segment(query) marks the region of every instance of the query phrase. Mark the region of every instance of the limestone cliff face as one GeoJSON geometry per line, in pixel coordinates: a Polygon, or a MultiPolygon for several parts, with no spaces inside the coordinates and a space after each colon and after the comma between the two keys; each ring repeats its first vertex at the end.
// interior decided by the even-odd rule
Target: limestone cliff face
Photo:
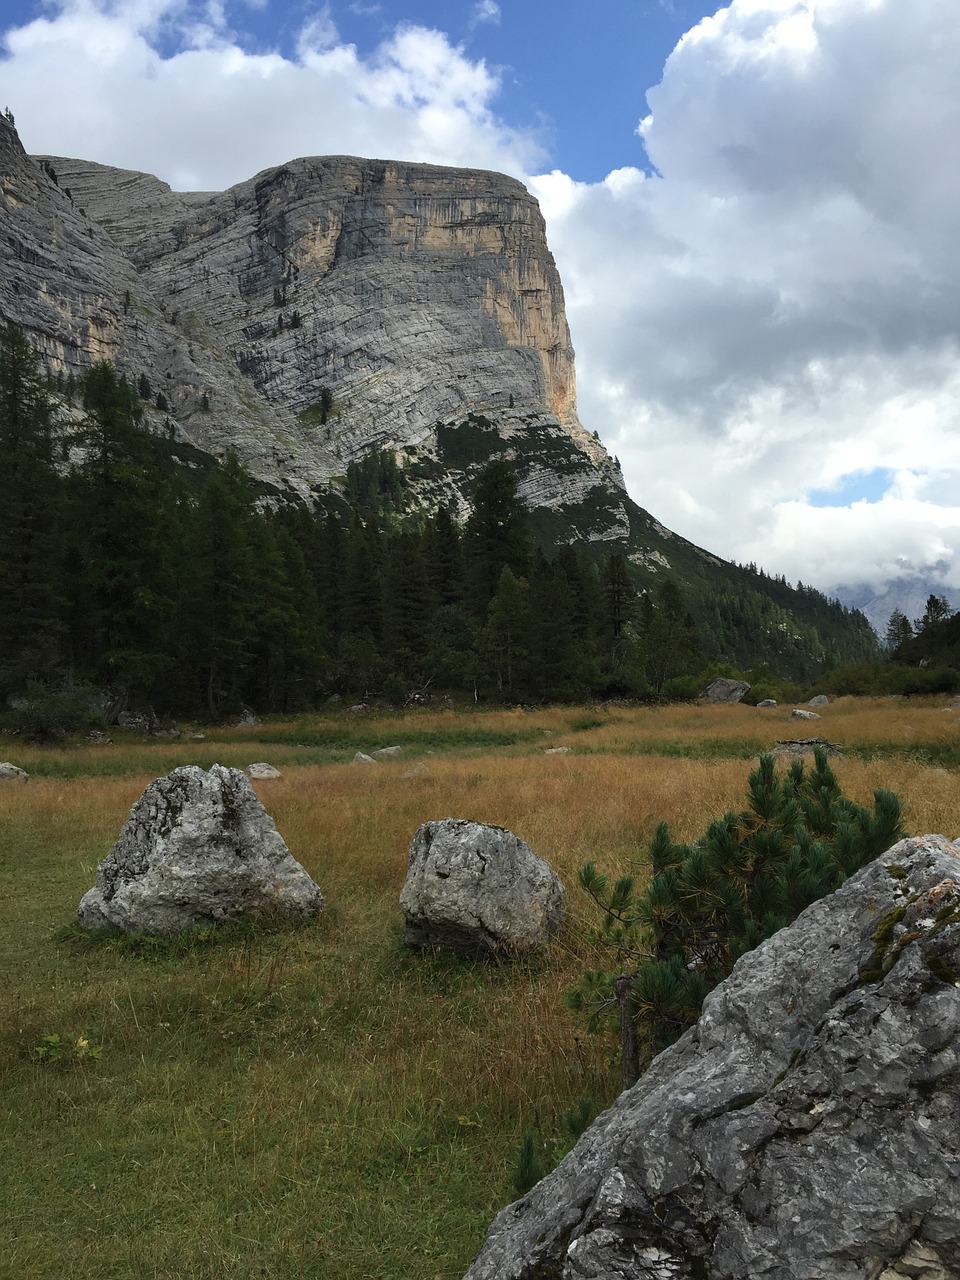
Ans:
{"type": "Polygon", "coordinates": [[[316,403],[322,385],[335,390],[343,420],[362,433],[364,418],[398,420],[413,429],[459,409],[517,404],[546,411],[565,423],[576,421],[573,360],[561,290],[536,203],[520,184],[499,174],[330,157],[296,160],[222,193],[203,196],[174,194],[153,178],[59,158],[51,159],[61,181],[108,232],[169,311],[193,312],[209,327],[264,398],[299,412],[316,403]]]}
{"type": "Polygon", "coordinates": [[[516,458],[521,490],[530,505],[545,508],[601,507],[589,538],[621,538],[629,528],[619,467],[577,421],[574,364],[561,287],[537,203],[519,182],[495,173],[342,157],[299,158],[221,193],[178,193],[150,175],[59,157],[28,158],[8,121],[1,124],[4,220],[18,229],[0,253],[0,314],[24,326],[54,367],[77,369],[105,357],[163,393],[174,428],[212,453],[232,448],[257,476],[307,495],[336,481],[348,463],[385,447],[426,481],[413,486],[427,506],[444,499],[465,511],[470,475],[482,461],[475,451],[462,466],[440,446],[440,438],[478,417],[493,430],[490,452],[516,458]],[[333,393],[333,411],[322,425],[318,408],[323,388],[333,393]],[[544,440],[553,461],[537,454],[544,440]]]}

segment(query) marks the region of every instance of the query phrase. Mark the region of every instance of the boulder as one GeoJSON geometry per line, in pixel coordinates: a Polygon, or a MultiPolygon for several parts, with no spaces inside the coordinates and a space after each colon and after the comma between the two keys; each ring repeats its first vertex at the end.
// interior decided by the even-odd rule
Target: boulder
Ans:
{"type": "Polygon", "coordinates": [[[419,761],[413,765],[402,773],[401,778],[410,780],[417,779],[426,779],[432,777],[431,771],[428,765],[424,761],[419,761]]]}
{"type": "Polygon", "coordinates": [[[775,707],[778,705],[776,700],[767,698],[760,701],[756,704],[758,708],[770,708],[775,707]]]}
{"type": "Polygon", "coordinates": [[[266,762],[256,762],[249,765],[244,771],[247,777],[251,779],[273,779],[281,776],[280,771],[274,766],[266,762]]]}
{"type": "Polygon", "coordinates": [[[400,746],[391,746],[374,750],[371,754],[374,759],[381,760],[396,758],[402,756],[404,749],[400,746]]]}
{"type": "Polygon", "coordinates": [[[361,751],[357,751],[353,759],[353,763],[367,765],[376,764],[377,762],[372,756],[361,751]]]}
{"type": "Polygon", "coordinates": [[[902,841],[735,965],[732,975],[706,998],[699,1023],[654,1060],[644,1076],[591,1126],[555,1171],[497,1217],[465,1280],[815,1280],[947,1280],[958,1275],[960,1239],[960,848],[937,835],[902,841]]]}
{"type": "Polygon", "coordinates": [[[568,746],[560,746],[556,747],[548,748],[544,750],[544,754],[549,755],[555,755],[568,754],[572,753],[572,748],[568,746]]]}
{"type": "Polygon", "coordinates": [[[817,720],[821,718],[818,713],[800,709],[794,709],[791,713],[791,719],[800,720],[817,720]]]}
{"type": "Polygon", "coordinates": [[[13,781],[26,782],[29,778],[29,774],[21,768],[9,762],[2,762],[0,765],[0,782],[5,781],[13,781]]]}
{"type": "Polygon", "coordinates": [[[747,682],[728,678],[717,678],[710,683],[700,696],[711,702],[734,703],[739,703],[751,687],[747,682]]]}
{"type": "Polygon", "coordinates": [[[407,877],[399,900],[405,915],[405,942],[415,949],[445,948],[470,957],[510,960],[537,952],[561,925],[564,911],[564,889],[553,869],[516,836],[503,828],[450,818],[423,824],[414,836],[409,853],[407,877]]]}
{"type": "Polygon", "coordinates": [[[825,706],[829,704],[829,699],[827,695],[819,694],[812,697],[808,702],[808,706],[825,706]]]}
{"type": "Polygon", "coordinates": [[[216,764],[207,772],[196,766],[183,766],[150,784],[133,807],[112,850],[98,867],[95,886],[84,895],[77,910],[78,923],[87,928],[109,928],[144,934],[172,934],[201,921],[223,922],[245,915],[281,916],[305,920],[320,914],[325,906],[319,887],[292,856],[243,772],[216,764]]]}

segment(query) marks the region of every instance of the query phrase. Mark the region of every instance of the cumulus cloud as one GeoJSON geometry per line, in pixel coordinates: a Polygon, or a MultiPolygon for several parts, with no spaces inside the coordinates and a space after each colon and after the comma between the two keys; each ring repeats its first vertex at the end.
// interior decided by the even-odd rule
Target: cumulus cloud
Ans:
{"type": "Polygon", "coordinates": [[[654,174],[622,170],[596,185],[576,184],[560,173],[535,178],[566,284],[580,376],[580,413],[621,457],[631,493],[665,522],[715,551],[827,586],[853,581],[882,582],[929,570],[960,587],[960,336],[957,332],[960,97],[960,36],[952,0],[922,0],[908,6],[876,0],[735,0],[685,35],[669,59],[639,128],[654,174]],[[826,510],[805,500],[808,494],[880,467],[896,478],[883,501],[826,510]]]}
{"type": "Polygon", "coordinates": [[[5,33],[1,64],[7,99],[14,104],[25,145],[33,152],[76,155],[123,167],[152,170],[179,188],[216,189],[247,178],[260,169],[300,155],[340,153],[504,169],[517,175],[536,167],[542,157],[535,132],[504,126],[492,110],[499,83],[495,74],[438,31],[411,25],[400,27],[368,56],[340,39],[328,6],[317,7],[302,20],[292,54],[254,48],[230,26],[226,9],[216,0],[198,6],[178,0],[56,0],[51,13],[5,33]]]}

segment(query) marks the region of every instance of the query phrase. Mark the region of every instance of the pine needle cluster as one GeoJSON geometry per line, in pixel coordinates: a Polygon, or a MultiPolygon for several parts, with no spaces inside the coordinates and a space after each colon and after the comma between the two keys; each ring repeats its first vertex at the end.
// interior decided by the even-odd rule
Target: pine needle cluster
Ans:
{"type": "Polygon", "coordinates": [[[876,789],[873,812],[845,797],[822,749],[816,749],[812,769],[797,759],[786,773],[778,776],[773,755],[764,755],[749,777],[747,808],[713,821],[702,836],[686,845],[672,842],[667,824],[661,822],[649,847],[650,877],[641,888],[635,876],[622,876],[611,886],[592,860],[581,867],[579,882],[602,912],[592,940],[609,949],[614,959],[610,969],[589,970],[567,996],[569,1007],[585,1012],[591,1030],[600,1029],[619,1013],[625,1087],[638,1078],[641,1058],[660,1051],[696,1022],[705,996],[730,973],[737,959],[793,920],[810,904],[836,889],[851,874],[884,852],[903,835],[900,801],[890,790],[876,789]]]}

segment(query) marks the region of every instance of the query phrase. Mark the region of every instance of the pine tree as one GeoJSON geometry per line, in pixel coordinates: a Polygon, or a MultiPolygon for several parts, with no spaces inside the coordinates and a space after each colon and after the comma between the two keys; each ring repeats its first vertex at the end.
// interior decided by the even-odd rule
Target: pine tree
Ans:
{"type": "Polygon", "coordinates": [[[0,523],[0,686],[7,689],[21,688],[28,677],[54,677],[60,663],[64,605],[61,575],[63,540],[61,522],[63,486],[54,463],[55,446],[51,404],[40,372],[38,357],[20,331],[10,324],[0,330],[0,510],[3,514],[0,523]]]}
{"type": "Polygon", "coordinates": [[[168,640],[173,582],[168,474],[158,466],[154,440],[140,424],[141,411],[137,397],[111,363],[95,364],[83,380],[84,417],[79,438],[85,457],[70,475],[70,516],[75,528],[76,573],[69,581],[72,652],[78,667],[93,678],[139,696],[149,696],[171,663],[168,640]]]}
{"type": "MultiPolygon", "coordinates": [[[[610,1010],[623,1014],[626,1000],[648,1055],[661,1050],[697,1019],[704,996],[728,974],[737,958],[795,918],[805,907],[836,888],[857,869],[881,854],[903,835],[899,801],[890,791],[876,790],[873,813],[845,798],[822,750],[818,748],[811,771],[799,760],[780,778],[772,756],[763,756],[748,782],[748,809],[714,821],[701,838],[687,845],[672,843],[665,823],[660,825],[649,849],[652,877],[642,890],[633,876],[623,876],[611,887],[592,861],[581,868],[580,883],[603,913],[593,939],[613,952],[614,970],[590,970],[567,998],[572,1007],[588,1013],[590,1025],[596,1030],[610,1010]]],[[[640,1059],[624,1060],[624,1084],[636,1078],[640,1059]]]]}
{"type": "Polygon", "coordinates": [[[472,497],[473,509],[464,527],[463,546],[470,603],[480,618],[485,617],[488,605],[498,591],[503,569],[508,567],[516,577],[525,577],[528,570],[530,551],[529,518],[527,510],[517,493],[517,479],[512,465],[507,459],[495,459],[486,465],[480,473],[472,497]]]}
{"type": "Polygon", "coordinates": [[[917,634],[922,634],[949,618],[953,612],[945,596],[932,594],[928,596],[923,616],[915,621],[915,629],[917,634]]]}
{"type": "Polygon", "coordinates": [[[229,453],[219,465],[211,470],[200,493],[188,536],[186,561],[191,568],[183,579],[180,609],[182,620],[182,660],[192,675],[192,703],[205,705],[211,717],[241,707],[245,696],[250,667],[253,662],[257,614],[261,606],[261,588],[256,569],[257,516],[248,479],[234,455],[229,453]]]}
{"type": "Polygon", "coordinates": [[[889,618],[884,636],[884,645],[888,654],[894,655],[902,644],[913,637],[913,629],[907,617],[899,608],[895,608],[889,618]]]}
{"type": "Polygon", "coordinates": [[[524,695],[528,690],[530,630],[531,626],[530,593],[527,581],[515,575],[509,567],[503,567],[498,588],[488,607],[487,621],[478,638],[478,646],[488,679],[493,683],[498,693],[516,697],[524,695]]]}

